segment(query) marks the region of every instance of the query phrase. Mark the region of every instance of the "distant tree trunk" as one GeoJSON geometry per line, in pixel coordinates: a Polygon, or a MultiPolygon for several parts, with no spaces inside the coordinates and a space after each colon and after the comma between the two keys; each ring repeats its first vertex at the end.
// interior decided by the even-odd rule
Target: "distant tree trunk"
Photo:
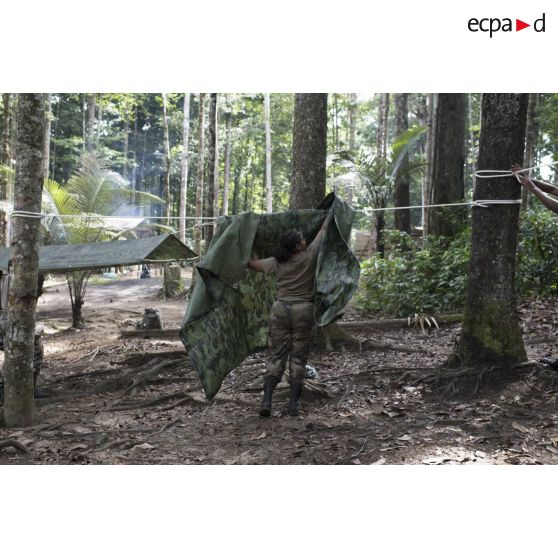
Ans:
{"type": "MultiPolygon", "coordinates": [[[[529,168],[535,165],[536,141],[538,133],[537,110],[539,94],[535,93],[531,93],[528,97],[528,105],[526,131],[526,140],[525,155],[523,163],[524,167],[529,168]]],[[[530,197],[526,188],[522,188],[522,193],[521,197],[522,201],[522,210],[524,211],[528,210],[530,197]]],[[[529,171],[529,176],[533,176],[533,171],[529,171]]]]}
{"type": "MultiPolygon", "coordinates": [[[[56,181],[56,142],[54,141],[53,142],[51,159],[52,161],[51,165],[52,169],[52,179],[56,181]]],[[[61,100],[59,99],[57,103],[56,111],[56,115],[54,129],[53,140],[55,140],[58,138],[59,120],[60,108],[61,100]]]]}
{"type": "MultiPolygon", "coordinates": [[[[350,93],[349,96],[348,106],[349,120],[349,138],[348,145],[349,151],[353,156],[356,152],[356,138],[357,118],[358,96],[356,93],[350,93]]],[[[348,183],[346,187],[346,199],[347,203],[352,204],[354,192],[354,187],[352,183],[348,183]]]]}
{"type": "Polygon", "coordinates": [[[195,229],[195,244],[194,251],[201,256],[201,236],[202,216],[203,206],[204,184],[205,148],[204,139],[205,117],[205,93],[199,93],[199,112],[198,135],[198,148],[197,177],[195,207],[196,228],[195,229]]]}
{"type": "MultiPolygon", "coordinates": [[[[465,306],[461,337],[455,352],[448,363],[463,365],[497,362],[519,362],[527,360],[520,328],[514,284],[519,215],[519,207],[515,205],[494,205],[487,208],[473,207],[471,256],[469,267],[465,306]]],[[[528,96],[524,94],[482,94],[482,119],[479,149],[478,169],[509,169],[512,164],[523,159],[528,96]]],[[[512,177],[486,179],[477,179],[473,199],[517,199],[520,194],[520,184],[512,177]]]]}
{"type": "MultiPolygon", "coordinates": [[[[5,374],[4,419],[8,427],[20,427],[32,424],[34,417],[34,395],[33,358],[39,262],[40,220],[16,217],[13,224],[13,233],[12,256],[14,268],[14,276],[9,295],[8,329],[6,339],[4,374],[5,374]]],[[[44,94],[20,94],[18,106],[18,126],[16,150],[16,170],[14,200],[14,211],[40,212],[43,181],[43,158],[45,114],[44,94]]]]}
{"type": "Polygon", "coordinates": [[[184,93],[183,116],[183,145],[181,163],[181,180],[180,187],[179,210],[179,228],[180,232],[179,237],[183,244],[186,240],[186,233],[187,199],[188,168],[189,166],[189,139],[190,117],[190,93],[184,93]]]}
{"type": "MultiPolygon", "coordinates": [[[[10,168],[11,165],[10,132],[11,125],[10,110],[11,112],[10,101],[10,93],[2,93],[3,109],[3,122],[2,147],[0,155],[0,164],[10,168]]],[[[2,205],[0,208],[0,246],[8,246],[6,213],[2,205]]],[[[6,173],[0,173],[0,202],[8,201],[8,177],[6,173]]]]}
{"type": "Polygon", "coordinates": [[[124,122],[123,139],[123,160],[122,175],[125,180],[128,176],[128,162],[129,140],[129,127],[130,129],[129,115],[127,109],[124,116],[125,120],[124,122]]]}
{"type": "MultiPolygon", "coordinates": [[[[385,169],[387,153],[387,145],[388,123],[390,94],[381,94],[379,108],[376,142],[376,149],[377,159],[380,165],[385,169]]],[[[385,211],[378,211],[373,213],[372,241],[375,251],[384,256],[385,245],[383,232],[385,228],[385,211]]],[[[376,206],[380,208],[386,207],[388,200],[384,198],[378,198],[376,206]]]]}
{"type": "Polygon", "coordinates": [[[232,214],[237,215],[239,208],[240,190],[241,172],[236,170],[233,182],[234,184],[233,194],[232,207],[232,214]]]}
{"type": "MultiPolygon", "coordinates": [[[[433,151],[435,140],[435,116],[436,94],[429,94],[427,99],[428,107],[427,136],[425,154],[426,166],[422,186],[422,205],[429,205],[431,200],[431,179],[432,173],[433,151]]],[[[422,212],[422,216],[423,236],[429,235],[429,208],[423,207],[422,212]]]]}
{"type": "Polygon", "coordinates": [[[133,146],[132,170],[131,181],[131,189],[135,191],[136,190],[137,170],[137,154],[139,137],[138,130],[138,109],[136,105],[135,109],[134,118],[133,146]]]}
{"type": "Polygon", "coordinates": [[[164,160],[165,162],[164,166],[163,185],[163,198],[165,201],[165,210],[164,214],[166,218],[165,224],[171,226],[170,219],[172,203],[170,189],[170,175],[171,167],[170,148],[169,133],[167,111],[167,98],[165,93],[162,93],[162,99],[163,117],[162,121],[163,133],[164,160]]]}
{"type": "Polygon", "coordinates": [[[140,179],[138,189],[140,191],[145,191],[144,180],[145,182],[145,161],[147,146],[147,126],[144,130],[143,139],[143,143],[141,163],[140,172],[140,179]]]}
{"type": "Polygon", "coordinates": [[[97,108],[97,120],[98,124],[96,129],[95,140],[95,147],[98,148],[100,144],[101,129],[101,125],[103,117],[103,107],[101,102],[96,102],[97,108]]]}
{"type": "Polygon", "coordinates": [[[273,212],[272,205],[272,159],[271,126],[270,103],[270,94],[264,94],[264,110],[265,132],[266,139],[265,148],[265,176],[266,208],[266,212],[269,213],[273,212]]]}
{"type": "MultiPolygon", "coordinates": [[[[223,196],[222,211],[223,215],[228,215],[229,208],[228,206],[230,175],[231,143],[231,133],[232,113],[227,104],[225,116],[226,128],[226,137],[225,156],[224,173],[223,196]]],[[[233,208],[233,215],[235,212],[235,208],[233,208]]],[[[236,181],[235,183],[235,193],[236,191],[236,181]]]]}
{"type": "MultiPolygon", "coordinates": [[[[404,133],[408,128],[408,94],[403,93],[394,95],[395,113],[395,134],[397,137],[404,133]]],[[[394,187],[394,203],[395,207],[405,207],[410,205],[409,178],[405,175],[397,177],[394,187]]],[[[411,228],[410,209],[400,210],[395,211],[395,229],[411,234],[411,228]]],[[[405,156],[402,162],[400,174],[404,173],[408,166],[408,156],[405,156]]]]}
{"type": "Polygon", "coordinates": [[[96,98],[96,94],[88,94],[87,97],[87,117],[86,140],[86,151],[92,154],[94,147],[94,140],[95,116],[96,98]]]}
{"type": "MultiPolygon", "coordinates": [[[[431,183],[431,204],[455,203],[464,201],[464,184],[465,150],[467,111],[467,94],[440,93],[437,100],[435,123],[434,141],[432,153],[431,183]]],[[[466,225],[467,212],[464,207],[444,207],[440,208],[430,208],[428,234],[440,236],[452,237],[463,229],[466,225]]]]}
{"type": "Polygon", "coordinates": [[[52,114],[51,109],[51,96],[47,92],[44,96],[45,100],[45,130],[43,152],[43,175],[45,180],[49,178],[50,151],[51,129],[52,114]]]}
{"type": "MultiPolygon", "coordinates": [[[[218,199],[218,175],[216,166],[218,162],[218,125],[217,120],[218,116],[217,105],[217,93],[210,93],[209,122],[208,130],[209,138],[208,161],[207,200],[207,217],[212,218],[216,216],[216,206],[218,199]]],[[[206,252],[212,240],[214,229],[214,222],[212,219],[205,228],[206,252]]]]}
{"type": "Polygon", "coordinates": [[[290,209],[314,208],[325,198],[326,184],[327,125],[327,94],[296,94],[295,99],[293,131],[292,160],[292,174],[290,200],[290,209]]]}

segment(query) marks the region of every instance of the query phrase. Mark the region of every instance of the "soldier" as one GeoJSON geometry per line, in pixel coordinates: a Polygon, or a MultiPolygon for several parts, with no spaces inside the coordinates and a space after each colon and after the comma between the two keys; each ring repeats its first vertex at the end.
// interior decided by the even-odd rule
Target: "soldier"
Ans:
{"type": "MultiPolygon", "coordinates": [[[[2,350],[5,350],[5,339],[8,328],[8,313],[9,291],[13,276],[12,262],[11,258],[8,262],[7,274],[4,274],[0,269],[0,345],[2,350]]],[[[41,369],[44,353],[44,349],[41,337],[42,333],[42,327],[37,326],[35,332],[34,341],[33,364],[33,368],[35,387],[35,397],[40,398],[45,397],[46,393],[41,388],[36,386],[37,379],[41,369]]],[[[40,274],[38,280],[38,289],[37,298],[43,291],[44,276],[40,274]]],[[[2,400],[3,392],[2,380],[0,378],[0,400],[2,400]]]]}
{"type": "Polygon", "coordinates": [[[271,416],[272,395],[275,388],[281,380],[288,358],[290,371],[289,381],[290,385],[290,396],[288,410],[289,416],[297,416],[301,393],[306,370],[306,365],[311,343],[311,335],[314,322],[314,290],[316,263],[319,248],[329,218],[324,221],[320,230],[311,244],[307,247],[305,239],[299,231],[291,230],[282,234],[273,257],[260,260],[249,259],[248,266],[255,271],[274,274],[277,280],[277,298],[271,309],[269,321],[269,333],[272,353],[266,369],[264,380],[264,393],[259,414],[263,417],[271,416]]]}

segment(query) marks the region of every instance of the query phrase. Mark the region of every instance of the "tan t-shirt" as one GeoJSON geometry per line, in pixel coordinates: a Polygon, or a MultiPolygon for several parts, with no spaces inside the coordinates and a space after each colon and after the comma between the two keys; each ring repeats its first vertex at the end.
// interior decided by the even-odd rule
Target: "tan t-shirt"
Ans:
{"type": "Polygon", "coordinates": [[[316,264],[318,253],[322,235],[317,235],[313,242],[303,251],[293,255],[285,262],[280,263],[273,257],[260,260],[265,273],[273,273],[277,280],[277,300],[284,302],[313,302],[314,298],[314,287],[316,264]]]}

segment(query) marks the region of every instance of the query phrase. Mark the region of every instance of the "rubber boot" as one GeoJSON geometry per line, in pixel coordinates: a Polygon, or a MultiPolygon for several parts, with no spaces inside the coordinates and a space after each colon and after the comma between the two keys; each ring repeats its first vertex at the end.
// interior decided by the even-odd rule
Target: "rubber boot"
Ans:
{"type": "Polygon", "coordinates": [[[289,416],[298,416],[299,412],[299,402],[302,391],[303,383],[290,383],[290,397],[288,405],[288,412],[289,416]]]}
{"type": "Polygon", "coordinates": [[[275,388],[279,382],[279,379],[275,377],[266,377],[264,380],[264,393],[259,413],[260,416],[265,417],[269,417],[271,414],[272,399],[273,393],[275,388]]]}

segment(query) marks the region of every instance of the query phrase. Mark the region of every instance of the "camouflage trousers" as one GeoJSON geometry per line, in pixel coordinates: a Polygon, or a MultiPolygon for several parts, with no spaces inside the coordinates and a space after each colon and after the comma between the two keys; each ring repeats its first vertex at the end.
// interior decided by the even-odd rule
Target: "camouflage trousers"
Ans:
{"type": "MultiPolygon", "coordinates": [[[[41,334],[36,333],[34,337],[33,360],[33,370],[35,383],[40,372],[44,356],[44,346],[42,341],[41,334]]],[[[7,331],[8,321],[7,312],[2,312],[0,316],[0,331],[1,349],[5,350],[4,340],[7,331]]],[[[39,331],[43,331],[41,327],[39,331]]]]}
{"type": "Polygon", "coordinates": [[[290,303],[276,301],[271,308],[269,323],[269,337],[271,352],[271,356],[266,369],[266,377],[274,377],[280,380],[286,367],[288,360],[290,373],[289,383],[303,383],[306,371],[306,365],[312,341],[312,329],[314,325],[314,306],[312,302],[290,303]]]}

